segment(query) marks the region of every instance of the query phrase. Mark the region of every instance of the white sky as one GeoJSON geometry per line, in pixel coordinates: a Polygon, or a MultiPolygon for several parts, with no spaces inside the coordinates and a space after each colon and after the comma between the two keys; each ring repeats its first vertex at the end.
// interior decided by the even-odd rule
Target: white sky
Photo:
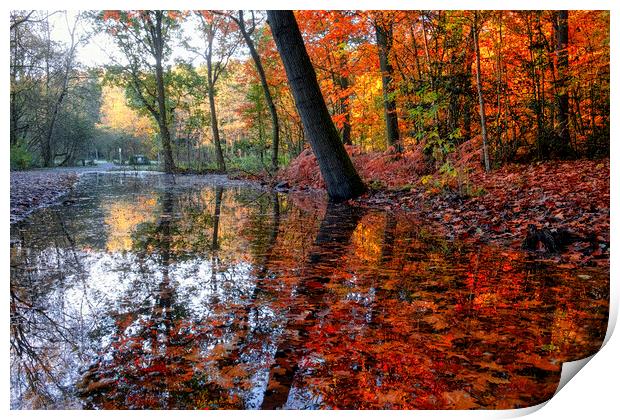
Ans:
{"type": "MultiPolygon", "coordinates": [[[[79,45],[77,52],[78,61],[85,66],[98,67],[112,63],[111,57],[121,62],[125,61],[120,51],[116,46],[111,36],[105,33],[95,33],[89,37],[88,41],[79,45]]],[[[70,44],[70,35],[68,24],[72,26],[79,11],[75,10],[70,10],[66,11],[60,11],[50,16],[51,34],[52,40],[70,44]]],[[[190,38],[190,44],[197,47],[205,44],[202,40],[195,20],[191,19],[182,23],[183,35],[190,38]]],[[[174,40],[170,62],[177,58],[182,58],[186,60],[194,59],[195,64],[200,63],[200,57],[195,58],[195,54],[188,51],[183,47],[175,44],[177,40],[174,40]]],[[[78,25],[76,37],[86,34],[93,29],[91,23],[88,19],[82,19],[78,25]]],[[[246,54],[245,47],[243,44],[236,53],[246,54]]]]}

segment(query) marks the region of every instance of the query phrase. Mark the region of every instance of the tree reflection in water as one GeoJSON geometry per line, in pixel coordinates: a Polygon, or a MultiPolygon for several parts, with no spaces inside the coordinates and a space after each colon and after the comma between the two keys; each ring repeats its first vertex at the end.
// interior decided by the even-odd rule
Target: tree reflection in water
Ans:
{"type": "Polygon", "coordinates": [[[14,408],[510,408],[532,405],[551,397],[558,383],[561,362],[587,356],[600,347],[607,323],[609,272],[584,268],[575,273],[528,261],[519,252],[444,240],[408,217],[335,205],[317,209],[292,196],[276,196],[240,185],[202,185],[189,178],[107,176],[86,181],[74,196],[75,204],[44,209],[12,229],[11,270],[11,403],[14,408]]]}

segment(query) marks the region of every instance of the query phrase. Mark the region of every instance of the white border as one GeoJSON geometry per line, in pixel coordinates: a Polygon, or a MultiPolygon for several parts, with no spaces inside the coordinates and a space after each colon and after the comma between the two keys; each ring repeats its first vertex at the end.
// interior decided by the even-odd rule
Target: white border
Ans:
{"type": "MultiPolygon", "coordinates": [[[[530,409],[501,411],[437,411],[433,412],[401,411],[372,412],[368,411],[342,412],[222,412],[201,413],[195,412],[155,412],[151,411],[133,412],[85,412],[59,411],[42,413],[34,411],[9,411],[9,368],[8,345],[9,339],[8,316],[9,242],[9,176],[8,129],[9,125],[8,98],[8,67],[5,63],[2,69],[4,83],[0,85],[3,97],[4,153],[0,153],[3,170],[0,177],[5,199],[0,202],[1,214],[4,214],[3,240],[0,246],[0,259],[5,265],[5,292],[2,306],[6,319],[3,330],[5,362],[2,366],[2,399],[6,414],[12,417],[34,418],[42,416],[56,418],[71,416],[88,418],[92,416],[114,418],[129,416],[153,419],[181,415],[185,418],[194,416],[255,418],[270,419],[274,417],[294,418],[301,415],[316,418],[337,415],[355,419],[380,417],[419,418],[503,418],[526,414],[533,411],[530,418],[605,419],[617,416],[618,383],[619,365],[617,357],[620,347],[617,334],[606,337],[607,342],[603,349],[591,359],[584,369],[547,403],[530,409]]],[[[567,0],[531,0],[492,2],[488,0],[467,1],[455,0],[411,1],[397,0],[360,0],[354,1],[326,0],[301,1],[297,0],[249,1],[205,1],[117,0],[97,2],[24,0],[19,2],[4,2],[5,14],[0,23],[4,29],[3,50],[6,58],[9,50],[8,23],[8,11],[13,8],[26,9],[86,9],[90,8],[119,9],[173,8],[178,9],[404,9],[551,9],[602,9],[611,10],[611,60],[612,70],[611,93],[612,125],[611,138],[611,188],[612,194],[611,209],[612,219],[611,242],[617,245],[619,237],[616,231],[613,216],[618,214],[617,195],[619,173],[615,165],[619,151],[617,122],[618,102],[617,66],[614,62],[619,36],[617,13],[620,9],[620,2],[609,0],[590,0],[586,2],[567,0]]],[[[610,325],[609,332],[613,331],[617,318],[618,302],[617,259],[612,246],[610,325]]]]}

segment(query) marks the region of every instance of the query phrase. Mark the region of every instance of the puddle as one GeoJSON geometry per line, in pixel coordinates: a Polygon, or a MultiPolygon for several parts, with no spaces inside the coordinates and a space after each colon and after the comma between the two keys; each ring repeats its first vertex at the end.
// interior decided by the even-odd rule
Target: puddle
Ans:
{"type": "Polygon", "coordinates": [[[534,405],[551,398],[558,384],[562,362],[583,358],[597,351],[605,335],[608,314],[609,270],[597,268],[566,270],[530,260],[518,251],[455,242],[435,235],[429,227],[405,216],[338,205],[318,208],[284,195],[275,195],[242,182],[231,182],[222,177],[207,178],[125,173],[84,175],[74,193],[62,204],[37,211],[11,228],[11,408],[190,409],[198,408],[387,409],[519,408],[534,405]]]}

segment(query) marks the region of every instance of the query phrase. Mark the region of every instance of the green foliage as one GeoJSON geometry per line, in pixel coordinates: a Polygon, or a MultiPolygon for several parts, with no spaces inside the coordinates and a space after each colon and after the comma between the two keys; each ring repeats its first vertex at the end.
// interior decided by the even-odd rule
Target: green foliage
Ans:
{"type": "Polygon", "coordinates": [[[486,194],[484,188],[475,185],[470,181],[468,173],[470,169],[466,167],[458,166],[454,166],[450,160],[446,160],[439,169],[436,174],[427,175],[420,178],[420,183],[430,195],[445,194],[456,194],[462,198],[466,198],[477,197],[486,194]]]}
{"type": "Polygon", "coordinates": [[[232,155],[227,163],[229,169],[234,170],[239,170],[247,172],[256,173],[263,171],[265,168],[266,162],[261,162],[260,157],[255,154],[251,153],[243,156],[238,156],[232,155]]]}
{"type": "Polygon", "coordinates": [[[386,188],[385,183],[379,179],[373,179],[368,183],[368,187],[372,190],[381,190],[386,188]]]}
{"type": "Polygon", "coordinates": [[[447,138],[441,137],[436,129],[426,135],[426,142],[423,151],[427,157],[430,157],[434,163],[441,165],[445,160],[448,154],[454,152],[455,148],[454,142],[454,138],[452,135],[447,138]]]}
{"type": "Polygon", "coordinates": [[[27,149],[24,145],[17,143],[19,144],[11,146],[10,151],[10,166],[11,170],[20,170],[27,169],[34,166],[35,162],[33,156],[27,149]]]}

